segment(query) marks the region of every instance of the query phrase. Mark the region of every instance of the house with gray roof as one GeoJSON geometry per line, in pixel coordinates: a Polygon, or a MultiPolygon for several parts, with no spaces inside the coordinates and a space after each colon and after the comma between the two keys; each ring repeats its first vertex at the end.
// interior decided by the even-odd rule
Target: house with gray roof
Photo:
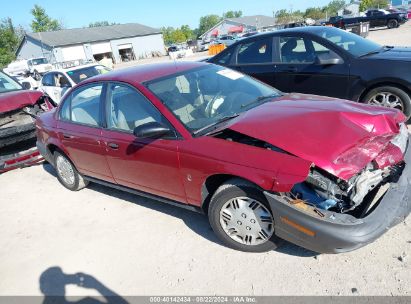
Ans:
{"type": "Polygon", "coordinates": [[[267,16],[261,15],[254,15],[252,16],[246,16],[235,18],[228,18],[224,19],[207,31],[200,36],[202,40],[208,41],[213,38],[226,35],[233,35],[256,31],[265,31],[277,28],[276,22],[275,18],[267,16]]]}
{"type": "Polygon", "coordinates": [[[27,59],[39,57],[46,57],[51,63],[73,61],[99,61],[105,56],[112,58],[115,63],[143,58],[147,58],[165,53],[165,49],[162,35],[160,30],[136,23],[129,23],[98,27],[69,29],[48,32],[26,33],[19,47],[16,52],[17,59],[27,59]]]}

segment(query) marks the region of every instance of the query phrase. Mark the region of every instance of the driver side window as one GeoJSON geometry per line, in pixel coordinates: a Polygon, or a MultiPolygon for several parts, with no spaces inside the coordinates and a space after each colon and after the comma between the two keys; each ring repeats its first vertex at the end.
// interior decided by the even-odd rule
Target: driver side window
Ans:
{"type": "Polygon", "coordinates": [[[150,122],[157,122],[165,124],[164,119],[161,114],[142,94],[131,88],[125,85],[119,84],[110,84],[108,87],[108,102],[106,111],[107,115],[108,127],[110,129],[115,129],[128,132],[132,132],[137,127],[150,122]]]}

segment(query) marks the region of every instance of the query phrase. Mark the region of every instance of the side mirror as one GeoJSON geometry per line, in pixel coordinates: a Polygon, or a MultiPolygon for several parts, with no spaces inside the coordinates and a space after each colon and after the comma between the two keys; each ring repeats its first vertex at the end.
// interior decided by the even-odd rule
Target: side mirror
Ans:
{"type": "Polygon", "coordinates": [[[315,62],[315,64],[320,65],[334,65],[343,64],[344,60],[339,57],[336,56],[332,57],[325,58],[321,56],[317,56],[315,62]]]}
{"type": "Polygon", "coordinates": [[[28,82],[22,82],[22,86],[24,90],[30,90],[31,88],[31,84],[28,82]]]}
{"type": "Polygon", "coordinates": [[[157,122],[151,122],[139,126],[134,129],[133,134],[138,138],[146,138],[157,139],[171,133],[171,129],[157,122]]]}

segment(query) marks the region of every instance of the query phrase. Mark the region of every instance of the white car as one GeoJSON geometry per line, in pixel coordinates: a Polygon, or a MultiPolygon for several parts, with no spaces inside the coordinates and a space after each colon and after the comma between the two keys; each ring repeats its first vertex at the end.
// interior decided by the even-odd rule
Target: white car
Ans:
{"type": "Polygon", "coordinates": [[[27,76],[25,75],[32,76],[35,80],[40,80],[41,76],[52,69],[52,65],[47,61],[47,59],[43,57],[33,58],[26,60],[18,60],[13,62],[9,64],[5,70],[9,75],[16,76],[27,76]]]}
{"type": "Polygon", "coordinates": [[[78,66],[65,69],[60,69],[51,71],[45,74],[42,79],[40,84],[39,89],[44,92],[52,98],[56,103],[60,103],[61,99],[68,90],[80,82],[84,80],[97,75],[106,73],[110,71],[107,67],[97,64],[90,64],[86,65],[78,66]]]}
{"type": "Polygon", "coordinates": [[[227,47],[235,43],[238,40],[235,37],[227,35],[228,36],[223,36],[216,40],[215,43],[216,44],[225,44],[227,47]]]}

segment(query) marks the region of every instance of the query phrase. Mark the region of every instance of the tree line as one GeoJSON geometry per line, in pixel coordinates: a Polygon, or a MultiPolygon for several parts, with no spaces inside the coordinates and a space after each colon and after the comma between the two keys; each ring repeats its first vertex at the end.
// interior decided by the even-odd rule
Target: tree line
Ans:
{"type": "MultiPolygon", "coordinates": [[[[295,22],[300,22],[308,18],[316,20],[329,18],[328,17],[337,15],[338,11],[344,8],[347,4],[346,0],[332,0],[329,4],[322,7],[308,7],[305,11],[297,10],[296,11],[283,9],[276,12],[274,16],[279,24],[285,24],[295,22]]],[[[386,8],[389,4],[389,0],[362,0],[360,6],[360,11],[364,11],[371,8],[386,8]]],[[[352,0],[348,3],[353,3],[355,1],[352,0]]]]}

